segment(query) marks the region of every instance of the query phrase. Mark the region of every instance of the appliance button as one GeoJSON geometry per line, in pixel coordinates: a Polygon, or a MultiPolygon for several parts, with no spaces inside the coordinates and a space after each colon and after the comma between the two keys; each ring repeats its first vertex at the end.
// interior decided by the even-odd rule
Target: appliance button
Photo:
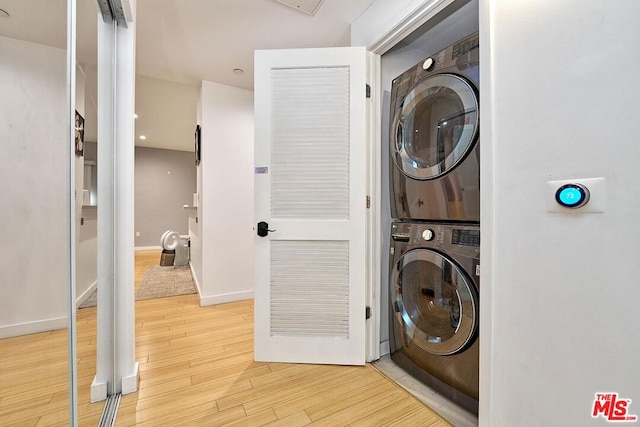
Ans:
{"type": "Polygon", "coordinates": [[[431,71],[432,70],[435,63],[435,61],[431,58],[427,58],[423,63],[422,68],[427,71],[431,71]]]}
{"type": "Polygon", "coordinates": [[[422,237],[425,241],[429,241],[433,240],[434,236],[434,234],[433,230],[429,229],[427,229],[422,232],[422,237]]]}

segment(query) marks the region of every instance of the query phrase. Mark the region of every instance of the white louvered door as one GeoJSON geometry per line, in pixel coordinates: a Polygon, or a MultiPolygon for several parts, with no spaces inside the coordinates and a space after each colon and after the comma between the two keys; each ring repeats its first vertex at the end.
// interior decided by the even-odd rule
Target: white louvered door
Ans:
{"type": "Polygon", "coordinates": [[[255,360],[264,361],[361,365],[365,363],[365,272],[367,216],[367,122],[366,73],[370,55],[363,47],[293,50],[257,51],[255,60],[255,222],[265,221],[271,231],[265,237],[255,236],[255,360]]]}

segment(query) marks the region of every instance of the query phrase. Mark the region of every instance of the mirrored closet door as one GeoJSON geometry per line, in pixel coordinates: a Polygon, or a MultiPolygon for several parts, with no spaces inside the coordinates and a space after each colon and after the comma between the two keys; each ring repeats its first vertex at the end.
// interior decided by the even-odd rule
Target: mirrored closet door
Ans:
{"type": "Polygon", "coordinates": [[[68,43],[73,27],[73,9],[67,0],[3,0],[0,4],[0,153],[1,164],[0,231],[3,241],[0,251],[0,425],[69,425],[75,415],[69,409],[75,407],[73,350],[73,311],[71,307],[75,269],[73,259],[75,232],[74,218],[75,202],[74,180],[75,164],[82,161],[83,122],[84,114],[81,107],[76,121],[74,69],[70,68],[74,54],[68,43]]]}

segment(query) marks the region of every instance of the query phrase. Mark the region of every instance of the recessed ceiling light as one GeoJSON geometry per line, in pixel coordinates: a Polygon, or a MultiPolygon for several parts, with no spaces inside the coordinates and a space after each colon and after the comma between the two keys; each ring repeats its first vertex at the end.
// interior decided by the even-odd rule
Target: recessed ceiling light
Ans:
{"type": "Polygon", "coordinates": [[[242,75],[244,72],[243,70],[239,68],[235,68],[233,71],[234,73],[238,75],[242,75]]]}
{"type": "Polygon", "coordinates": [[[0,9],[0,17],[10,17],[10,15],[6,10],[2,9],[0,9]]]}
{"type": "Polygon", "coordinates": [[[148,138],[144,135],[140,135],[139,138],[141,140],[145,140],[148,138]]]}
{"type": "Polygon", "coordinates": [[[138,116],[135,112],[133,116],[134,116],[134,119],[137,119],[138,117],[138,116]]]}

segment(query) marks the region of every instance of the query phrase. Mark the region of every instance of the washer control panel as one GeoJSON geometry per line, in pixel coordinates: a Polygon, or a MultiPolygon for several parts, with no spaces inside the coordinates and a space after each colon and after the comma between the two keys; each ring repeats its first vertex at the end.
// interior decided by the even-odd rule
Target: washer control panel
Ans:
{"type": "Polygon", "coordinates": [[[391,234],[392,246],[399,248],[403,251],[414,247],[425,248],[434,248],[463,256],[471,257],[475,257],[479,256],[480,244],[480,229],[479,225],[462,224],[414,223],[397,222],[392,224],[391,234]]]}
{"type": "Polygon", "coordinates": [[[480,230],[462,229],[454,228],[452,231],[451,243],[456,245],[471,246],[480,246],[480,230]]]}

